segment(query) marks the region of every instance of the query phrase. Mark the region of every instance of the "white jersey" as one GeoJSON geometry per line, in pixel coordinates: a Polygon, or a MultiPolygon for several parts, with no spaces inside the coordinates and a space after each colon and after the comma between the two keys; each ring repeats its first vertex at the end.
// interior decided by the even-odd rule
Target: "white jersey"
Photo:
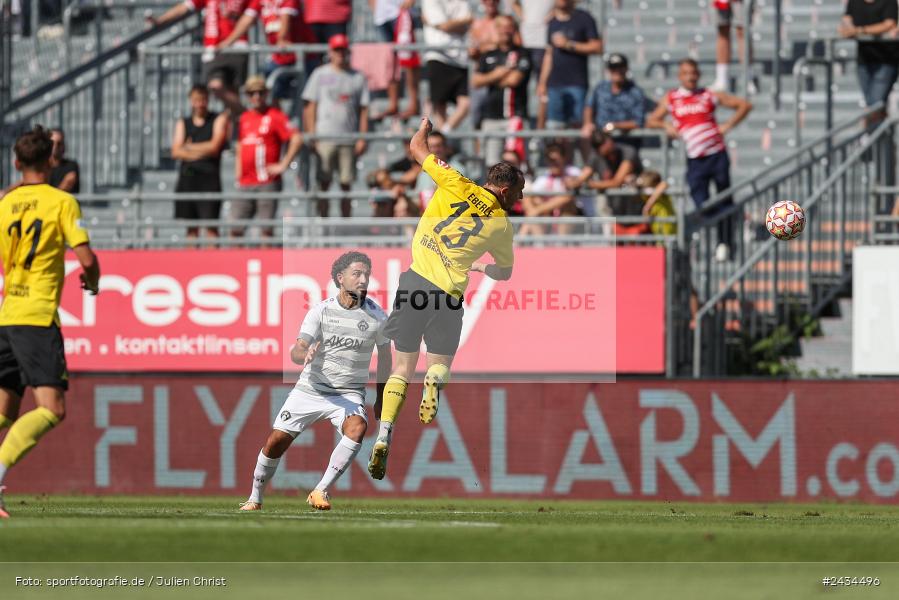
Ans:
{"type": "Polygon", "coordinates": [[[369,369],[374,348],[389,343],[382,332],[387,315],[373,299],[367,297],[362,307],[347,309],[341,306],[337,298],[333,296],[313,306],[303,321],[297,338],[313,344],[321,342],[311,363],[304,368],[295,387],[306,392],[325,395],[353,395],[361,403],[364,398],[364,391],[369,378],[369,369]]]}

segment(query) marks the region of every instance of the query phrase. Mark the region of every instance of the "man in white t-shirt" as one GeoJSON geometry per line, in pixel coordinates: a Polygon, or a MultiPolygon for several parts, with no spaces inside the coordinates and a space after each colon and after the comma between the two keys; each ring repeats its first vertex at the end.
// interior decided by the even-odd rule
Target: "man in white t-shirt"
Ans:
{"type": "Polygon", "coordinates": [[[330,458],[329,464],[321,480],[307,497],[307,503],[317,510],[330,510],[329,489],[346,470],[360,450],[367,425],[364,400],[372,355],[376,345],[378,350],[376,416],[380,413],[384,385],[392,370],[391,342],[383,336],[382,329],[387,317],[382,308],[366,294],[371,272],[371,262],[368,256],[359,252],[346,252],[332,264],[331,275],[339,293],[311,307],[302,324],[296,342],[291,350],[291,361],[304,366],[301,375],[276,417],[272,431],[257,458],[251,495],[239,508],[243,511],[262,510],[263,493],[267,483],[274,475],[281,457],[299,434],[318,421],[328,419],[342,435],[330,458]]]}
{"type": "Polygon", "coordinates": [[[448,131],[457,127],[467,115],[470,105],[468,79],[468,53],[467,34],[473,20],[469,3],[465,0],[422,0],[422,15],[424,39],[425,44],[439,47],[454,46],[447,50],[428,50],[424,56],[435,125],[439,130],[448,131]],[[450,115],[446,114],[450,102],[455,102],[455,111],[450,115]]]}

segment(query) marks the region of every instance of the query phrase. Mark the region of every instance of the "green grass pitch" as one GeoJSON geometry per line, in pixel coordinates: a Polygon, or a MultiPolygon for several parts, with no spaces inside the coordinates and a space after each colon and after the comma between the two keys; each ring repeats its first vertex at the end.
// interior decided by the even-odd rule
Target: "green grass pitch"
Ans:
{"type": "MultiPolygon", "coordinates": [[[[547,597],[545,586],[551,584],[554,597],[580,597],[589,588],[634,598],[684,598],[717,593],[719,598],[816,598],[826,591],[820,581],[824,576],[879,577],[882,585],[837,589],[841,598],[899,597],[899,507],[831,504],[804,505],[792,504],[755,505],[623,502],[583,502],[440,499],[436,500],[357,500],[334,498],[334,510],[323,513],[310,510],[300,497],[270,496],[262,513],[237,513],[238,498],[178,497],[43,497],[10,495],[6,499],[13,518],[0,524],[0,597],[34,597],[34,591],[10,583],[20,573],[137,573],[146,578],[175,572],[232,577],[227,589],[169,589],[164,597],[225,598],[245,585],[257,591],[285,579],[301,578],[306,591],[326,593],[327,585],[349,584],[349,574],[364,578],[366,587],[385,586],[395,598],[414,597],[427,584],[430,598],[483,597],[477,591],[491,590],[490,598],[547,597]],[[772,586],[779,593],[759,595],[772,586]],[[170,563],[195,563],[177,568],[170,563]]],[[[83,597],[132,597],[123,590],[105,589],[83,597]]],[[[74,598],[91,590],[68,590],[58,597],[74,598]]]]}

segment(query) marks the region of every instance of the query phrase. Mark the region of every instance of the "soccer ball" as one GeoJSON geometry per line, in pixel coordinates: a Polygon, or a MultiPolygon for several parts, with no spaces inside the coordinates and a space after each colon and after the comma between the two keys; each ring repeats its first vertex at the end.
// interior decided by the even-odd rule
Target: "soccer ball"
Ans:
{"type": "Polygon", "coordinates": [[[779,201],[769,208],[766,215],[766,225],[767,229],[771,235],[780,240],[786,241],[798,237],[804,229],[805,223],[805,214],[802,208],[796,203],[792,201],[787,200],[785,201],[779,201]]]}

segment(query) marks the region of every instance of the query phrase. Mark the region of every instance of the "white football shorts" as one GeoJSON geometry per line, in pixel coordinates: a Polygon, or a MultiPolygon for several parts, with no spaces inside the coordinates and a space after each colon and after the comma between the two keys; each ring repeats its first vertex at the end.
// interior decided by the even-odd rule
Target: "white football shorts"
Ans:
{"type": "Polygon", "coordinates": [[[284,431],[295,438],[307,428],[320,421],[328,419],[339,432],[345,420],[351,416],[359,416],[367,421],[365,409],[360,396],[354,394],[336,395],[324,395],[311,393],[294,388],[289,394],[273,423],[273,429],[284,431]]]}

